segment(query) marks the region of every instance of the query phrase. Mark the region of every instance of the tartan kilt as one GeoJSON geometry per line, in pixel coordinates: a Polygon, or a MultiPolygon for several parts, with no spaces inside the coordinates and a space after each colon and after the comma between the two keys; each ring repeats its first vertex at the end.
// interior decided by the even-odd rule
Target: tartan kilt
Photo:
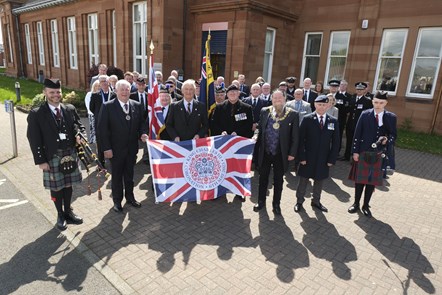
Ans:
{"type": "Polygon", "coordinates": [[[69,187],[76,183],[82,182],[82,177],[81,173],[79,169],[80,165],[78,156],[74,148],[64,150],[58,149],[57,152],[49,162],[50,171],[43,171],[43,183],[45,188],[54,191],[58,191],[66,187],[69,187]],[[76,160],[77,164],[77,169],[73,172],[69,174],[63,174],[60,170],[60,162],[61,158],[70,155],[76,160]]]}
{"type": "Polygon", "coordinates": [[[359,162],[352,162],[352,166],[349,175],[348,179],[356,182],[354,183],[367,184],[377,186],[383,185],[382,159],[381,154],[376,152],[362,152],[359,157],[359,162]],[[374,163],[369,163],[363,159],[367,156],[374,157],[375,160],[374,163]]]}

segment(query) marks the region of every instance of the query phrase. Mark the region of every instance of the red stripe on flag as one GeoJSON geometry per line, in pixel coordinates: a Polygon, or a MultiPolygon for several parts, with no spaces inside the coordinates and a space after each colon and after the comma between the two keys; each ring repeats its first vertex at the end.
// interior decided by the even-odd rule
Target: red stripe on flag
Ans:
{"type": "Polygon", "coordinates": [[[213,188],[212,190],[199,191],[200,195],[200,200],[202,201],[206,200],[210,200],[214,199],[215,196],[213,188]]]}
{"type": "Polygon", "coordinates": [[[175,163],[173,164],[152,164],[153,171],[152,172],[155,178],[158,179],[176,178],[180,178],[184,177],[183,172],[182,163],[175,163]]]}
{"type": "Polygon", "coordinates": [[[225,181],[227,181],[234,185],[239,191],[243,196],[251,196],[251,195],[248,191],[244,190],[244,187],[237,182],[234,178],[230,177],[225,179],[227,180],[225,181]]]}
{"type": "Polygon", "coordinates": [[[209,137],[204,137],[206,138],[202,138],[198,139],[195,141],[196,147],[210,147],[212,142],[212,139],[209,137]]]}
{"type": "Polygon", "coordinates": [[[182,187],[169,197],[165,200],[163,201],[166,202],[170,202],[178,196],[179,196],[187,190],[190,186],[190,184],[186,183],[186,184],[182,186],[182,187]]]}
{"type": "Polygon", "coordinates": [[[167,146],[165,146],[165,145],[155,141],[150,141],[151,144],[155,145],[157,149],[162,150],[165,152],[169,153],[171,155],[176,158],[184,158],[184,156],[183,155],[179,153],[167,146]]]}
{"type": "Polygon", "coordinates": [[[235,138],[234,138],[228,142],[228,144],[226,145],[221,149],[219,151],[224,154],[227,150],[231,148],[231,146],[232,146],[238,142],[243,141],[241,140],[245,140],[243,138],[239,137],[235,138]]]}
{"type": "Polygon", "coordinates": [[[251,169],[252,160],[250,159],[242,159],[228,158],[230,159],[226,159],[227,167],[227,171],[233,171],[241,173],[250,173],[251,169]]]}

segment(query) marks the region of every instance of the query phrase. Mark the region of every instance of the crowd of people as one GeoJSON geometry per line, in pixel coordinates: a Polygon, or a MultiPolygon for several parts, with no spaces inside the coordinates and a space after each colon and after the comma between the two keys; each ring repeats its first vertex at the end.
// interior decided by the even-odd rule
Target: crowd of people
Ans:
{"type": "MultiPolygon", "coordinates": [[[[277,215],[281,214],[280,202],[283,188],[283,177],[291,161],[299,177],[294,212],[305,210],[303,205],[309,180],[313,180],[313,197],[310,205],[316,210],[327,212],[327,208],[321,203],[322,182],[329,177],[329,169],[339,160],[352,162],[349,178],[355,181],[355,201],[347,212],[354,213],[360,210],[367,216],[371,216],[369,201],[376,185],[380,185],[388,167],[394,169],[394,144],[396,137],[396,115],[385,110],[388,101],[386,93],[370,94],[368,82],[355,82],[355,95],[347,91],[348,83],[344,80],[329,80],[327,93],[322,82],[318,80],[314,85],[310,78],[303,79],[302,87],[296,87],[296,77],[288,77],[272,91],[272,85],[259,76],[251,86],[247,85],[245,75],[240,75],[228,85],[222,76],[215,79],[215,108],[208,114],[206,105],[198,100],[200,93],[200,84],[198,80],[179,81],[177,71],[172,71],[166,81],[158,70],[155,74],[159,89],[159,100],[163,111],[157,115],[163,126],[158,132],[158,139],[176,141],[182,141],[217,135],[236,135],[254,139],[256,143],[253,155],[254,169],[259,172],[258,201],[252,209],[257,212],[266,206],[266,196],[270,173],[273,169],[273,212],[277,215]],[[359,202],[365,188],[365,194],[362,209],[359,202]],[[344,130],[346,139],[343,145],[344,130]]],[[[121,80],[106,75],[107,65],[100,65],[98,75],[91,79],[91,90],[84,98],[90,123],[89,142],[96,143],[98,157],[102,167],[111,164],[113,208],[114,212],[123,212],[122,199],[126,198],[126,203],[138,209],[141,205],[135,198],[133,187],[134,168],[139,148],[143,145],[143,162],[149,164],[147,145],[149,120],[148,111],[148,86],[145,77],[136,72],[126,72],[121,80]]],[[[66,228],[66,222],[81,223],[82,219],[73,213],[70,207],[72,184],[82,181],[74,145],[83,139],[77,134],[87,135],[74,107],[61,103],[61,88],[59,80],[45,79],[44,92],[48,103],[30,112],[28,119],[28,137],[36,164],[43,170],[45,187],[49,189],[58,213],[57,227],[62,230],[66,228]]],[[[244,196],[237,196],[240,200],[245,201],[244,196]]]]}

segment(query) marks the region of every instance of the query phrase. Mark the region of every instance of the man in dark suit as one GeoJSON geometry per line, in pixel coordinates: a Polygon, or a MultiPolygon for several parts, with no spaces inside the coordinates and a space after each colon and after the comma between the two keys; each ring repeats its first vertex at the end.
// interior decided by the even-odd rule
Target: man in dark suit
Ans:
{"type": "Polygon", "coordinates": [[[397,118],[395,114],[384,110],[387,103],[387,92],[377,92],[373,99],[373,109],[363,111],[357,123],[352,148],[352,152],[354,163],[353,165],[357,165],[356,172],[352,180],[355,180],[355,202],[348,210],[349,213],[356,213],[359,209],[362,193],[365,186],[365,193],[362,211],[368,218],[372,216],[369,203],[376,185],[382,185],[383,181],[382,176],[387,167],[395,170],[394,145],[397,135],[397,118]],[[382,158],[378,150],[385,150],[386,157],[382,158]]]}
{"type": "Polygon", "coordinates": [[[347,119],[350,105],[350,101],[353,95],[347,92],[347,86],[348,82],[344,80],[340,81],[336,80],[329,81],[330,93],[332,93],[335,98],[336,102],[335,106],[338,110],[339,131],[340,139],[339,150],[341,149],[342,143],[342,139],[345,128],[347,123],[347,119]]]}
{"type": "Polygon", "coordinates": [[[299,212],[303,209],[303,205],[307,185],[311,177],[314,181],[313,190],[313,197],[311,206],[324,212],[328,211],[326,207],[321,204],[320,199],[322,191],[323,180],[329,177],[329,167],[335,164],[338,153],[339,142],[338,123],[337,119],[326,114],[326,111],[329,107],[327,95],[321,95],[316,98],[315,105],[316,111],[304,117],[300,127],[299,150],[298,154],[300,163],[298,174],[300,178],[296,193],[297,201],[295,208],[295,212],[299,212]]]}
{"type": "Polygon", "coordinates": [[[264,83],[261,87],[261,93],[262,91],[261,98],[266,102],[267,106],[270,106],[272,104],[271,99],[271,85],[268,83],[264,83]]]}
{"type": "Polygon", "coordinates": [[[349,103],[349,114],[346,125],[346,141],[344,157],[339,160],[350,161],[351,147],[353,142],[353,138],[357,122],[362,112],[373,107],[372,101],[368,98],[364,96],[364,94],[367,84],[363,82],[359,82],[355,84],[356,93],[354,97],[352,97],[349,103]]]}
{"type": "Polygon", "coordinates": [[[262,108],[267,106],[267,102],[262,99],[260,94],[261,90],[261,88],[258,83],[256,83],[251,86],[251,94],[249,97],[245,98],[241,101],[252,106],[253,116],[253,129],[251,130],[255,131],[260,119],[260,113],[262,108]]]}
{"type": "Polygon", "coordinates": [[[314,102],[318,95],[319,94],[311,89],[312,83],[311,79],[309,78],[305,78],[303,84],[304,82],[303,89],[303,100],[311,104],[310,105],[310,106],[314,106],[314,102]]]}
{"type": "Polygon", "coordinates": [[[250,91],[249,86],[245,84],[245,75],[243,74],[239,74],[241,75],[238,75],[239,88],[240,92],[240,98],[242,99],[246,97],[250,96],[250,91]]]}
{"type": "MultiPolygon", "coordinates": [[[[148,116],[148,93],[144,90],[146,90],[145,76],[139,75],[136,81],[136,83],[137,91],[130,94],[130,99],[140,102],[141,106],[143,110],[143,120],[146,121],[148,116]]],[[[139,146],[140,144],[143,148],[143,155],[142,160],[145,164],[149,165],[149,158],[147,145],[141,141],[139,141],[139,146]]]]}
{"type": "Polygon", "coordinates": [[[249,105],[239,100],[239,90],[236,85],[232,84],[226,90],[227,99],[224,103],[217,105],[212,115],[210,125],[211,131],[211,135],[236,135],[251,138],[253,135],[253,119],[252,106],[249,105]]]}
{"type": "Polygon", "coordinates": [[[146,133],[146,125],[143,116],[143,112],[140,102],[129,99],[131,84],[125,80],[119,80],[116,85],[116,92],[117,98],[107,102],[102,106],[98,120],[98,128],[100,135],[105,158],[110,159],[112,166],[112,193],[114,205],[113,210],[119,213],[123,211],[121,204],[124,195],[127,203],[137,208],[142,205],[136,201],[133,191],[134,183],[133,179],[134,173],[134,167],[138,150],[138,140],[146,141],[148,137],[146,133]]]}
{"type": "Polygon", "coordinates": [[[285,81],[286,81],[287,88],[286,93],[292,97],[294,97],[294,93],[296,89],[295,82],[296,84],[296,77],[290,76],[292,77],[287,77],[285,81]]]}
{"type": "Polygon", "coordinates": [[[195,81],[191,79],[184,81],[182,87],[183,99],[179,101],[172,103],[169,109],[169,113],[166,122],[166,129],[171,139],[178,142],[181,141],[201,138],[206,137],[208,130],[208,120],[206,106],[194,99],[195,89],[195,81]]]}
{"type": "MultiPolygon", "coordinates": [[[[100,83],[100,91],[92,94],[89,107],[91,111],[94,115],[95,121],[94,119],[95,130],[98,131],[97,126],[98,122],[98,118],[102,104],[106,102],[115,98],[116,97],[115,93],[110,90],[109,79],[108,75],[100,75],[98,79],[100,83]]],[[[99,132],[96,132],[97,144],[97,154],[98,158],[103,166],[105,168],[105,160],[103,151],[101,148],[100,137],[99,132]]]]}
{"type": "Polygon", "coordinates": [[[163,125],[160,130],[159,130],[157,139],[164,140],[172,140],[166,129],[166,125],[165,123],[170,112],[169,112],[171,101],[171,97],[167,88],[163,86],[159,88],[159,100],[161,105],[162,111],[157,115],[159,120],[163,125]]]}
{"type": "Polygon", "coordinates": [[[283,188],[283,177],[288,168],[288,162],[294,160],[297,152],[299,131],[299,120],[298,113],[285,106],[286,99],[284,93],[277,89],[272,95],[272,106],[261,109],[259,124],[254,136],[257,141],[256,145],[259,145],[259,155],[258,160],[260,173],[259,180],[259,187],[258,202],[254,207],[255,213],[265,207],[266,195],[271,168],[273,165],[273,180],[274,186],[273,203],[273,212],[277,215],[281,214],[280,202],[283,188]]]}
{"type": "Polygon", "coordinates": [[[43,92],[47,102],[36,108],[32,109],[27,118],[28,124],[27,135],[33,156],[34,162],[43,172],[43,183],[45,188],[50,190],[51,198],[55,205],[58,214],[57,223],[57,227],[61,230],[65,230],[67,223],[81,224],[83,220],[73,213],[71,206],[72,191],[72,185],[81,182],[82,178],[78,165],[78,158],[75,149],[75,144],[80,142],[80,137],[76,136],[77,132],[81,132],[85,136],[85,128],[82,124],[74,106],[68,104],[64,105],[60,103],[62,98],[61,86],[59,80],[55,80],[45,79],[43,92]],[[70,159],[72,169],[64,169],[62,163],[64,159],[70,159]]]}

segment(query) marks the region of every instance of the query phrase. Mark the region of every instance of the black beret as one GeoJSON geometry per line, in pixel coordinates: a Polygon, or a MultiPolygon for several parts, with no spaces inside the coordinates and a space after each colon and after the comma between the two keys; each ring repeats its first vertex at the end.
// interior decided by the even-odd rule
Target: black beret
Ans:
{"type": "Polygon", "coordinates": [[[355,84],[355,89],[363,90],[367,88],[369,86],[364,82],[358,82],[356,83],[355,84]]]}
{"type": "Polygon", "coordinates": [[[215,88],[215,92],[218,93],[226,93],[226,89],[224,87],[224,83],[220,83],[222,84],[220,85],[215,88]]]}
{"type": "Polygon", "coordinates": [[[319,95],[315,100],[315,102],[322,103],[328,103],[329,99],[328,99],[327,95],[319,95]]]}
{"type": "Polygon", "coordinates": [[[44,87],[49,88],[56,89],[60,89],[61,87],[61,85],[60,80],[56,79],[47,79],[47,77],[44,81],[44,87]]]}
{"type": "Polygon", "coordinates": [[[291,83],[295,83],[296,81],[296,77],[287,77],[286,80],[286,82],[291,83]]]}
{"type": "Polygon", "coordinates": [[[159,89],[159,93],[166,93],[170,94],[169,93],[168,87],[166,87],[163,85],[161,85],[159,89]]]}
{"type": "Polygon", "coordinates": [[[375,94],[374,98],[385,100],[389,99],[388,98],[387,93],[386,91],[379,91],[375,94]]]}
{"type": "Polygon", "coordinates": [[[231,85],[227,88],[226,93],[230,92],[228,91],[239,90],[239,88],[234,84],[231,85]]]}

